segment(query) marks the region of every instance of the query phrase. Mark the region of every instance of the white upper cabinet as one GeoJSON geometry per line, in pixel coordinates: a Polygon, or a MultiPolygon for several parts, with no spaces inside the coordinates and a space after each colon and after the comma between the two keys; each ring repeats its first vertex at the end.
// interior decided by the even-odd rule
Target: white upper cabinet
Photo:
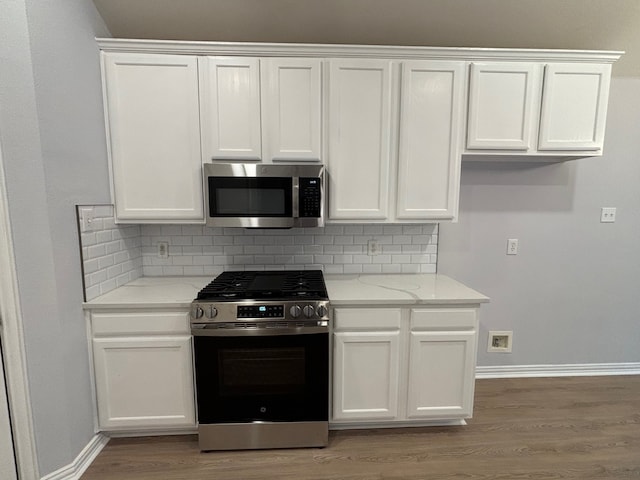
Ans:
{"type": "Polygon", "coordinates": [[[205,162],[214,159],[256,160],[262,159],[260,92],[260,65],[258,59],[242,57],[206,57],[200,59],[201,103],[203,124],[202,141],[205,162]]]}
{"type": "Polygon", "coordinates": [[[272,160],[321,161],[321,62],[316,59],[301,59],[273,58],[261,60],[262,70],[262,96],[264,105],[263,120],[264,129],[263,144],[268,146],[268,157],[272,160]]]}
{"type": "Polygon", "coordinates": [[[464,116],[465,62],[441,61],[331,60],[329,85],[329,151],[328,168],[330,176],[329,208],[330,220],[401,222],[454,219],[457,213],[461,154],[460,147],[464,116]]]}
{"type": "Polygon", "coordinates": [[[540,66],[532,63],[471,63],[467,142],[468,149],[506,149],[527,151],[533,144],[532,118],[537,109],[540,87],[540,66]]]}
{"type": "Polygon", "coordinates": [[[589,150],[600,151],[603,147],[611,70],[611,65],[549,64],[545,69],[539,142],[538,149],[543,150],[589,150]]]}
{"type": "Polygon", "coordinates": [[[391,62],[386,60],[368,59],[356,59],[344,60],[330,60],[329,83],[329,156],[328,160],[329,182],[329,215],[331,219],[346,220],[387,220],[389,213],[391,114],[391,62]]]}
{"type": "Polygon", "coordinates": [[[396,218],[404,220],[439,219],[454,219],[457,215],[460,169],[460,141],[463,130],[464,108],[465,66],[463,62],[407,61],[402,63],[402,75],[398,163],[396,218]]]}
{"type": "Polygon", "coordinates": [[[197,63],[196,56],[119,53],[102,53],[104,96],[115,216],[118,223],[186,223],[203,222],[203,209],[197,63]]]}
{"type": "Polygon", "coordinates": [[[475,63],[471,64],[466,152],[474,154],[575,155],[602,155],[611,69],[611,64],[516,62],[506,61],[490,63],[475,63]]]}
{"type": "Polygon", "coordinates": [[[229,57],[201,57],[200,66],[203,161],[222,160],[276,161],[280,160],[301,161],[321,161],[321,61],[316,59],[229,57]]]}

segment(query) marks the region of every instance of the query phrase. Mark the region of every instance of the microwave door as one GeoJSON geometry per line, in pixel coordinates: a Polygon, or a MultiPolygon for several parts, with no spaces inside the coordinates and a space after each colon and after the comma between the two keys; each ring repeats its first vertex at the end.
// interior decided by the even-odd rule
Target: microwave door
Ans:
{"type": "Polygon", "coordinates": [[[211,176],[208,179],[208,212],[207,225],[213,226],[232,227],[267,228],[289,228],[293,226],[294,209],[296,209],[294,198],[294,180],[290,177],[239,177],[211,176]]]}

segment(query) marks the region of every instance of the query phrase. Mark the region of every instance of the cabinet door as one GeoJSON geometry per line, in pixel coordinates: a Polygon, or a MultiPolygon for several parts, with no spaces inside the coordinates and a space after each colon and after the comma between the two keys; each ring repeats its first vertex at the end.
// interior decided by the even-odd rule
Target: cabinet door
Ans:
{"type": "Polygon", "coordinates": [[[400,357],[399,350],[400,331],[393,332],[335,332],[334,338],[333,393],[333,419],[338,420],[356,419],[369,420],[392,420],[398,417],[398,392],[400,357]]]}
{"type": "Polygon", "coordinates": [[[410,331],[410,342],[409,379],[407,407],[407,418],[463,418],[472,416],[474,385],[475,361],[475,331],[450,332],[440,331],[410,331]]]}
{"type": "Polygon", "coordinates": [[[138,223],[146,220],[174,222],[203,220],[202,172],[201,167],[197,61],[195,57],[176,55],[103,53],[104,86],[113,196],[117,221],[138,223]]]}
{"type": "Polygon", "coordinates": [[[208,57],[200,59],[201,83],[202,120],[204,161],[208,162],[213,159],[261,160],[262,156],[260,94],[260,68],[259,59],[242,57],[208,57]]]}
{"type": "Polygon", "coordinates": [[[94,363],[99,425],[101,430],[115,430],[151,427],[191,427],[195,425],[194,395],[192,365],[191,336],[144,337],[98,338],[93,340],[94,363]]]}
{"type": "Polygon", "coordinates": [[[272,160],[302,160],[319,161],[321,157],[321,61],[316,59],[297,59],[275,58],[261,60],[262,78],[262,97],[265,108],[263,112],[263,145],[268,146],[269,156],[272,160]]]}
{"type": "Polygon", "coordinates": [[[539,143],[539,150],[601,150],[603,146],[611,69],[611,65],[550,64],[545,69],[539,143]]]}
{"type": "Polygon", "coordinates": [[[402,64],[401,112],[396,217],[400,219],[452,219],[457,216],[461,155],[459,149],[462,128],[465,63],[458,62],[407,61],[402,64]]]}
{"type": "Polygon", "coordinates": [[[472,63],[470,80],[467,149],[488,149],[527,150],[532,146],[533,131],[538,113],[536,106],[539,100],[540,67],[532,63],[508,62],[510,63],[472,63]]]}
{"type": "Polygon", "coordinates": [[[389,61],[369,59],[330,60],[329,99],[329,157],[328,161],[329,183],[329,219],[382,220],[388,218],[391,126],[390,116],[391,102],[391,65],[389,61]]]}

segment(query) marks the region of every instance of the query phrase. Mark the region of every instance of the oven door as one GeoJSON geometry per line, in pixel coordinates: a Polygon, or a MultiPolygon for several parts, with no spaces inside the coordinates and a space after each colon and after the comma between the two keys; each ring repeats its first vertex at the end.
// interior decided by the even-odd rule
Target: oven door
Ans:
{"type": "Polygon", "coordinates": [[[328,343],[328,332],[287,334],[273,331],[266,335],[257,335],[253,332],[236,333],[225,331],[223,335],[218,335],[206,330],[195,330],[194,335],[194,350],[198,414],[199,424],[269,422],[291,422],[328,421],[329,348],[328,343]]]}

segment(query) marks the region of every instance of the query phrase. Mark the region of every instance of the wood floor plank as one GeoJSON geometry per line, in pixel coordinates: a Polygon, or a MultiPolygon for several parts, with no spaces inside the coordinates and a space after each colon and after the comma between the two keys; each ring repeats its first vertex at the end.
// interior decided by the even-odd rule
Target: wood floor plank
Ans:
{"type": "Polygon", "coordinates": [[[482,380],[476,381],[476,400],[473,419],[466,426],[360,430],[330,432],[330,442],[327,448],[199,453],[196,436],[179,436],[112,439],[83,476],[81,480],[105,480],[109,479],[154,480],[212,479],[219,480],[415,480],[463,479],[468,480],[502,479],[507,480],[532,479],[640,479],[640,376],[584,377],[482,380]]]}

